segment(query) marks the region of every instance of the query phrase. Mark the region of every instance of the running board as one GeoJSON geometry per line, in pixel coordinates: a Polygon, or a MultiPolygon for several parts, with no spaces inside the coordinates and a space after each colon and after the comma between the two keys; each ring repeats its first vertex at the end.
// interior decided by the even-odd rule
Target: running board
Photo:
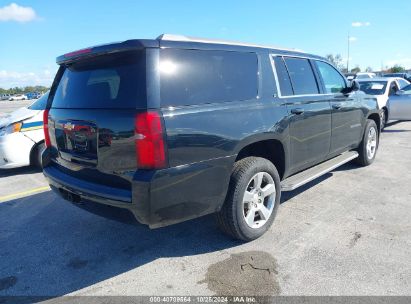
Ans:
{"type": "Polygon", "coordinates": [[[352,160],[358,157],[360,155],[354,151],[349,151],[351,152],[346,152],[338,156],[317,165],[299,173],[287,178],[281,182],[281,187],[282,191],[291,191],[319,177],[352,160]]]}

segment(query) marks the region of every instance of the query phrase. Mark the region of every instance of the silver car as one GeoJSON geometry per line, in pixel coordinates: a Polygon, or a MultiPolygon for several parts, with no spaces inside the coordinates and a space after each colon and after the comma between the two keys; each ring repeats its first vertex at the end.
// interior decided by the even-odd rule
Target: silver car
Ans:
{"type": "Polygon", "coordinates": [[[411,84],[394,93],[395,95],[390,96],[388,102],[387,107],[388,105],[389,113],[388,120],[411,120],[411,84]]]}
{"type": "Polygon", "coordinates": [[[360,90],[367,94],[372,95],[377,99],[378,106],[381,110],[381,129],[383,129],[385,125],[388,121],[388,117],[391,116],[390,110],[387,105],[388,105],[388,100],[393,96],[397,96],[396,93],[411,84],[404,79],[400,78],[390,78],[384,77],[382,78],[356,79],[360,86],[360,90]]]}

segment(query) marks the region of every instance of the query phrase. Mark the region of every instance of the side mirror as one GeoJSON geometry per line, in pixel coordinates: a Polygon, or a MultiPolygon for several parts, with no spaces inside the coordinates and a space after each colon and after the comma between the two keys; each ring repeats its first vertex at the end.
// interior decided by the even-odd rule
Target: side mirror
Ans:
{"type": "Polygon", "coordinates": [[[361,90],[360,89],[360,86],[358,82],[354,80],[351,82],[351,87],[350,87],[352,92],[357,91],[361,90]]]}
{"type": "Polygon", "coordinates": [[[360,89],[359,83],[355,80],[351,80],[350,82],[349,80],[348,86],[341,91],[341,93],[345,95],[349,95],[351,93],[355,91],[359,91],[360,89]]]}
{"type": "Polygon", "coordinates": [[[396,95],[400,96],[405,94],[406,93],[402,90],[397,90],[399,91],[396,91],[395,95],[396,95]]]}

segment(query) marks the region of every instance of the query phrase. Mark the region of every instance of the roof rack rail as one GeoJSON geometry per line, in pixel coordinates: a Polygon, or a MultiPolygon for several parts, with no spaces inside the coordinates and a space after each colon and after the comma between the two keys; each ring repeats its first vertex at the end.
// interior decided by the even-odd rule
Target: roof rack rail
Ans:
{"type": "Polygon", "coordinates": [[[240,46],[244,46],[262,48],[278,49],[279,50],[298,52],[304,53],[304,51],[298,49],[292,48],[287,48],[276,46],[262,45],[258,44],[246,43],[235,41],[224,40],[193,37],[183,35],[171,34],[162,34],[155,39],[162,41],[172,41],[191,42],[206,43],[223,44],[240,46]]]}

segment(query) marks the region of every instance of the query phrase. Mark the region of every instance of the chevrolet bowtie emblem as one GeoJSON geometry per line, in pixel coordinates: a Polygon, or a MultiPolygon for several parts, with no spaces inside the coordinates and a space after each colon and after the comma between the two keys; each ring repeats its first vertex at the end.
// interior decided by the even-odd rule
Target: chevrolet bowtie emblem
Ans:
{"type": "Polygon", "coordinates": [[[70,131],[74,129],[75,125],[69,122],[64,124],[63,123],[63,128],[70,131]]]}

